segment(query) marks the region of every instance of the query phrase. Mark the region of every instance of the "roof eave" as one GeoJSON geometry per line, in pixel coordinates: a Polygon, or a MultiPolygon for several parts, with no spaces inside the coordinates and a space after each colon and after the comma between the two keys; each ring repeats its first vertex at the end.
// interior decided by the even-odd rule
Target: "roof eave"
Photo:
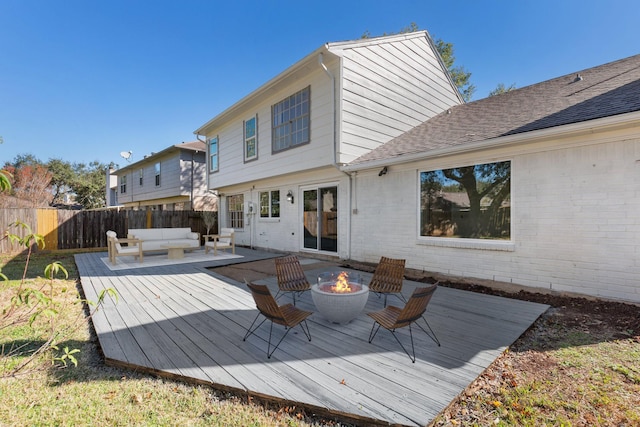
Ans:
{"type": "Polygon", "coordinates": [[[209,131],[237,114],[247,107],[250,103],[254,102],[264,96],[284,82],[295,79],[298,72],[313,63],[318,61],[317,57],[319,53],[330,53],[325,44],[291,66],[255,90],[250,93],[234,104],[210,120],[193,132],[196,135],[201,135],[205,136],[209,131]]]}
{"type": "Polygon", "coordinates": [[[640,126],[640,111],[627,113],[575,123],[527,132],[482,140],[464,144],[397,156],[392,158],[382,159],[344,166],[340,169],[348,173],[418,161],[489,149],[502,147],[506,145],[517,145],[550,139],[577,135],[583,133],[591,133],[619,129],[636,126],[640,126]]]}
{"type": "Polygon", "coordinates": [[[141,164],[150,162],[169,153],[176,151],[184,150],[189,151],[193,151],[197,153],[201,151],[206,153],[206,145],[204,149],[201,149],[189,146],[185,146],[184,144],[175,144],[160,151],[146,156],[139,160],[124,167],[118,169],[113,172],[113,174],[131,169],[135,169],[141,165],[141,164]]]}

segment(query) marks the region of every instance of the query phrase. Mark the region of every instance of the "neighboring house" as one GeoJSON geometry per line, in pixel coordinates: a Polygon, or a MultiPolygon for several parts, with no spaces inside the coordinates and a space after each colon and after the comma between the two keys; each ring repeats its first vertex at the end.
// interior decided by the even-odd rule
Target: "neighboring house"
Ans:
{"type": "Polygon", "coordinates": [[[153,153],[136,162],[112,172],[117,178],[117,205],[132,209],[169,210],[200,210],[215,207],[216,197],[207,191],[206,150],[205,143],[198,141],[173,145],[157,153],[153,153]]]}
{"type": "MultiPolygon", "coordinates": [[[[460,106],[455,106],[352,162],[342,170],[355,177],[354,200],[358,213],[351,216],[347,238],[351,239],[350,259],[376,262],[380,255],[406,258],[408,267],[428,271],[621,300],[640,302],[640,61],[638,55],[460,106]],[[445,220],[437,210],[446,204],[437,202],[438,189],[446,185],[453,188],[462,181],[452,181],[445,177],[468,170],[475,165],[476,178],[487,171],[477,188],[501,181],[490,195],[497,203],[492,215],[475,214],[478,220],[496,219],[495,225],[468,231],[470,238],[440,237],[447,231],[454,236],[465,219],[452,208],[445,220]],[[498,207],[509,208],[501,210],[505,217],[499,218],[498,207]],[[383,167],[387,174],[378,177],[383,167]]],[[[449,198],[451,206],[466,204],[449,198]]]]}
{"type": "Polygon", "coordinates": [[[106,184],[105,198],[106,204],[104,205],[108,208],[118,206],[118,199],[117,195],[118,189],[118,177],[114,173],[115,170],[113,168],[109,167],[106,173],[106,184]]]}
{"type": "Polygon", "coordinates": [[[322,46],[196,130],[195,134],[206,138],[208,146],[208,187],[218,192],[220,199],[219,219],[221,226],[236,228],[236,244],[288,251],[307,251],[348,258],[351,254],[349,233],[352,211],[356,211],[354,187],[357,183],[355,176],[341,171],[343,166],[436,115],[463,101],[444,66],[428,34],[422,31],[414,33],[328,44],[322,46]]]}

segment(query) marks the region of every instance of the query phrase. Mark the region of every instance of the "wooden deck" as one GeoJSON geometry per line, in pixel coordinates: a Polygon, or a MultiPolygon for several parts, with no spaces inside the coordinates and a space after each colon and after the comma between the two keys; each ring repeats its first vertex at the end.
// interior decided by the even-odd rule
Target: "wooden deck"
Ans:
{"type": "MultiPolygon", "coordinates": [[[[119,294],[119,302],[109,300],[92,320],[107,363],[175,378],[193,381],[262,398],[297,404],[324,415],[332,414],[365,424],[426,425],[480,374],[549,307],[544,305],[439,287],[427,310],[427,318],[443,346],[438,346],[419,329],[414,330],[417,361],[413,364],[388,331],[381,329],[372,344],[367,341],[373,321],[364,313],[347,325],[330,324],[317,312],[308,319],[312,342],[308,341],[298,328],[293,329],[269,360],[266,356],[268,321],[243,343],[242,337],[257,314],[252,298],[245,285],[211,272],[206,267],[216,263],[209,262],[115,271],[110,271],[101,260],[107,253],[76,254],[76,260],[86,298],[94,301],[104,288],[114,288],[119,294]]],[[[238,248],[236,252],[244,257],[217,262],[226,264],[244,262],[273,257],[278,255],[238,248]]],[[[297,301],[298,307],[315,311],[309,291],[297,301]]],[[[371,294],[365,312],[382,308],[382,300],[371,294]]],[[[408,296],[419,283],[405,281],[402,293],[408,296]]],[[[269,285],[274,294],[277,289],[275,277],[260,282],[269,285]]],[[[399,330],[400,339],[408,343],[408,330],[399,330]]],[[[315,282],[318,271],[309,270],[310,282],[315,282]]],[[[283,334],[283,328],[275,326],[275,340],[283,334]]],[[[389,304],[397,304],[395,297],[389,297],[389,304]]],[[[366,280],[371,276],[361,272],[366,280]]]]}

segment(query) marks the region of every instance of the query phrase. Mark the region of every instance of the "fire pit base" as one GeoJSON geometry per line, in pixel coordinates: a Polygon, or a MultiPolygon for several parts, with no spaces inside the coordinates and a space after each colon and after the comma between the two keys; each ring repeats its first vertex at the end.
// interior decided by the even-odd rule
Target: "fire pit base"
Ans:
{"type": "Polygon", "coordinates": [[[369,294],[369,290],[368,286],[359,284],[353,285],[362,288],[358,291],[347,293],[339,293],[324,291],[322,289],[323,283],[312,285],[311,290],[312,299],[319,313],[332,323],[345,324],[351,321],[361,313],[367,302],[369,294]]]}

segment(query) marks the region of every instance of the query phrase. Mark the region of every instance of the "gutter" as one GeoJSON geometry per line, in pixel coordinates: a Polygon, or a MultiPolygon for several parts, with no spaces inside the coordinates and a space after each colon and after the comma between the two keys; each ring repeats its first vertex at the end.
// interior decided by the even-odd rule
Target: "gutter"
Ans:
{"type": "Polygon", "coordinates": [[[347,259],[351,259],[351,239],[352,235],[351,222],[351,217],[354,187],[352,174],[346,171],[337,163],[338,149],[337,109],[336,102],[336,81],[335,77],[327,67],[323,60],[323,54],[322,51],[318,53],[318,63],[331,81],[331,103],[333,111],[332,117],[333,137],[333,151],[332,166],[349,177],[349,181],[347,226],[347,251],[346,249],[347,259]]]}

